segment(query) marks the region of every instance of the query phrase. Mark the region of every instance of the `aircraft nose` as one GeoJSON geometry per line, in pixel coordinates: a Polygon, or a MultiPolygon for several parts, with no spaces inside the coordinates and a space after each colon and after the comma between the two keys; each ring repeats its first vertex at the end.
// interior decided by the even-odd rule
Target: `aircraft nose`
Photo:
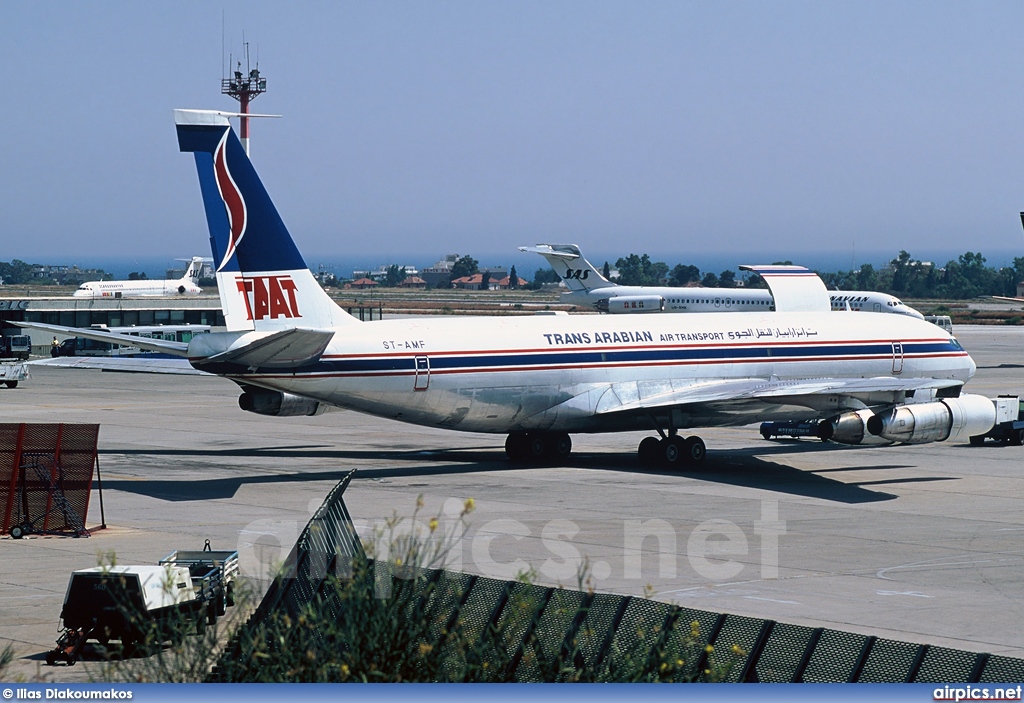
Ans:
{"type": "Polygon", "coordinates": [[[969,380],[974,377],[977,369],[976,363],[969,354],[967,357],[967,373],[966,380],[969,380]]]}

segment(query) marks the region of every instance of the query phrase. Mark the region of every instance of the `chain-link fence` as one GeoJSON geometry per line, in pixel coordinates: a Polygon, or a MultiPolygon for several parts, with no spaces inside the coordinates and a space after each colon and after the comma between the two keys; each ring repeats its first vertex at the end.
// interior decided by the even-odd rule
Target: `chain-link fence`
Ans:
{"type": "MultiPolygon", "coordinates": [[[[740,652],[735,665],[725,670],[724,679],[733,682],[1004,682],[1024,679],[1024,660],[899,641],[824,628],[817,628],[680,607],[643,598],[547,587],[516,581],[503,581],[465,573],[426,569],[413,578],[398,578],[385,571],[391,590],[405,598],[408,612],[423,616],[430,625],[422,632],[422,647],[444,647],[445,637],[458,623],[463,639],[471,642],[489,632],[501,632],[498,650],[487,654],[506,672],[504,681],[558,681],[549,663],[569,661],[578,671],[594,672],[599,680],[615,680],[616,671],[640,672],[655,677],[671,662],[670,680],[702,680],[714,652],[740,652]]],[[[254,633],[272,618],[286,614],[296,620],[313,603],[327,619],[345,619],[346,604],[330,594],[331,576],[343,577],[354,561],[365,557],[342,497],[351,473],[331,493],[301,535],[285,567],[258,608],[226,650],[210,679],[220,680],[250,659],[254,633]]],[[[452,659],[445,665],[456,668],[462,664],[452,659]]]]}

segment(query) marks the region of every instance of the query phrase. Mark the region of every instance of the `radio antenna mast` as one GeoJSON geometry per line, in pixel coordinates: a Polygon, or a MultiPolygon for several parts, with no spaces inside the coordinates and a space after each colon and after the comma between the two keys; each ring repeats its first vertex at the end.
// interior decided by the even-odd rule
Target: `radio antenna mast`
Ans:
{"type": "Polygon", "coordinates": [[[228,95],[238,101],[240,105],[240,140],[247,154],[250,152],[249,131],[249,103],[258,96],[266,91],[266,78],[261,76],[258,66],[258,58],[255,67],[250,67],[249,54],[249,43],[244,43],[246,63],[244,74],[241,61],[237,62],[235,69],[230,77],[222,78],[222,94],[228,95]]]}

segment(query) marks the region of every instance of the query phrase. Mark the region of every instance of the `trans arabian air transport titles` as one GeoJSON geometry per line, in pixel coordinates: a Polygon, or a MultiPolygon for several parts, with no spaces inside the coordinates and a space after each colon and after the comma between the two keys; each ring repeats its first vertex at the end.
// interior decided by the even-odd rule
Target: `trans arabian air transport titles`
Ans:
{"type": "MultiPolygon", "coordinates": [[[[316,283],[226,117],[215,112],[178,110],[174,113],[180,150],[194,155],[209,226],[222,306],[228,331],[197,336],[188,343],[133,339],[132,343],[186,356],[194,368],[233,379],[242,389],[239,404],[245,410],[271,416],[312,415],[334,406],[419,425],[506,436],[506,453],[516,461],[563,459],[571,450],[570,434],[646,430],[653,433],[638,446],[643,461],[673,466],[705,459],[705,444],[691,429],[823,416],[822,433],[841,442],[923,442],[965,439],[988,431],[995,421],[992,401],[960,392],[976,365],[955,338],[929,323],[904,315],[833,315],[827,290],[815,274],[796,266],[748,266],[771,285],[775,310],[687,315],[653,315],[411,318],[360,323],[338,307],[316,283]]],[[[118,342],[114,334],[31,323],[35,327],[118,342]]]]}

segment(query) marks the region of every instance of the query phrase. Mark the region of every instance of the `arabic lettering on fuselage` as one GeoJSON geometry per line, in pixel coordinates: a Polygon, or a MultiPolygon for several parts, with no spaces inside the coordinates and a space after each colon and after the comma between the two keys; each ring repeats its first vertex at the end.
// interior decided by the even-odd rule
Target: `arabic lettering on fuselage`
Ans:
{"type": "MultiPolygon", "coordinates": [[[[710,342],[758,340],[766,338],[779,339],[797,339],[818,335],[817,331],[806,327],[794,327],[776,328],[748,328],[740,330],[696,332],[658,333],[658,342],[710,342]]],[[[620,344],[654,342],[655,338],[652,332],[645,330],[640,331],[551,333],[542,335],[549,346],[620,344]]]]}
{"type": "Polygon", "coordinates": [[[777,328],[748,328],[744,330],[734,331],[728,333],[729,340],[763,339],[764,338],[788,339],[815,336],[818,334],[816,330],[805,327],[797,327],[777,328]]]}

